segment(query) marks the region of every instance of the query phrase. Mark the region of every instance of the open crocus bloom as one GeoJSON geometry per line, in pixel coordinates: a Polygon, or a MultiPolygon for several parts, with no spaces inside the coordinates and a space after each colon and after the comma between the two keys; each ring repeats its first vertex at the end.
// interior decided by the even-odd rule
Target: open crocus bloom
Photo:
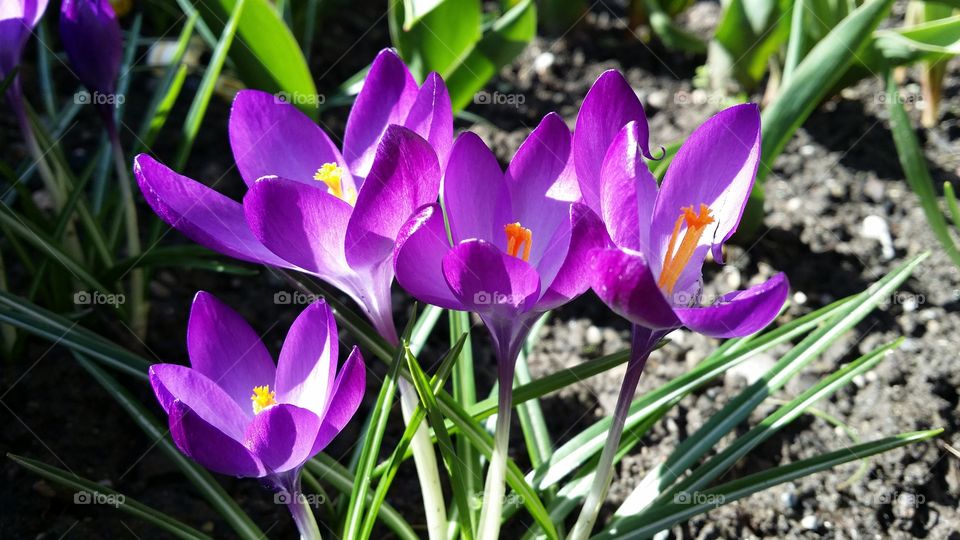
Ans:
{"type": "Polygon", "coordinates": [[[511,363],[531,321],[545,311],[560,305],[585,291],[589,287],[586,253],[603,243],[602,225],[596,215],[580,203],[570,155],[571,133],[558,114],[548,114],[521,146],[504,174],[493,154],[475,133],[465,132],[455,142],[444,174],[442,196],[453,244],[448,239],[440,206],[434,203],[424,206],[401,230],[393,257],[398,283],[418,299],[444,308],[477,312],[491,330],[502,360],[511,363]]]}
{"type": "MultiPolygon", "coordinates": [[[[701,125],[685,142],[670,165],[660,188],[645,163],[647,128],[645,118],[630,119],[618,129],[602,158],[583,152],[584,169],[599,170],[599,176],[579,176],[581,191],[599,194],[593,205],[602,217],[616,249],[601,250],[595,259],[594,290],[609,307],[635,324],[656,331],[685,326],[697,332],[714,337],[735,337],[754,333],[771,322],[785,301],[789,286],[783,273],[747,290],[730,293],[711,301],[702,298],[702,266],[709,250],[716,261],[722,262],[722,245],[735,233],[754,183],[760,155],[760,118],[758,108],[751,103],[728,108],[701,125]]],[[[589,98],[584,102],[581,116],[600,117],[599,109],[620,109],[624,106],[589,98]]],[[[618,98],[635,102],[635,94],[618,98]]],[[[584,129],[578,121],[577,130],[584,129]]]]}
{"type": "Polygon", "coordinates": [[[383,50],[376,58],[348,118],[342,154],[320,127],[293,106],[270,94],[248,90],[238,93],[230,115],[230,143],[239,172],[249,188],[242,205],[193,180],[176,173],[145,154],[136,158],[134,171],[147,202],[162,219],[202,245],[238,259],[311,273],[347,293],[362,307],[384,337],[396,341],[391,315],[389,292],[393,276],[391,260],[393,244],[400,226],[420,206],[436,199],[439,188],[439,168],[449,152],[452,140],[452,112],[446,88],[438,75],[432,73],[420,89],[399,57],[391,50],[383,50]],[[423,171],[434,171],[432,175],[420,176],[423,171]]]}
{"type": "Polygon", "coordinates": [[[338,350],[337,329],[330,308],[322,301],[315,302],[305,309],[294,322],[283,345],[276,366],[257,334],[238,314],[207,293],[200,292],[195,297],[190,315],[187,338],[191,367],[174,364],[156,364],[149,369],[150,382],[161,405],[168,415],[171,434],[177,446],[182,452],[210,470],[240,477],[270,477],[275,480],[288,472],[297,473],[304,463],[323,449],[342,429],[355,413],[365,390],[365,369],[361,355],[355,346],[337,374],[338,350]]]}

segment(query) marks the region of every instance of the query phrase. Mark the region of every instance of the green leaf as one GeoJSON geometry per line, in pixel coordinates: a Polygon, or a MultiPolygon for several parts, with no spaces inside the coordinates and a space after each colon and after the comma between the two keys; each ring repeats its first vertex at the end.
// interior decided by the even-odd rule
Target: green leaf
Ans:
{"type": "Polygon", "coordinates": [[[720,505],[728,504],[757,492],[846,463],[881,453],[913,443],[927,440],[942,434],[943,428],[924,431],[911,432],[849,447],[812,458],[805,459],[792,464],[750,475],[697,494],[696,500],[692,503],[677,502],[661,507],[647,515],[630,517],[594,537],[595,540],[630,539],[648,538],[654,534],[699,514],[708,512],[720,505]]]}
{"type": "Polygon", "coordinates": [[[369,427],[364,438],[353,486],[347,508],[342,538],[349,540],[358,539],[364,513],[364,505],[367,499],[374,467],[381,448],[382,440],[393,403],[393,398],[397,388],[397,379],[401,361],[402,349],[398,349],[393,364],[384,380],[370,419],[369,427]]]}
{"type": "MultiPolygon", "coordinates": [[[[306,467],[321,480],[325,481],[332,485],[334,489],[344,494],[352,494],[355,477],[340,464],[328,456],[322,453],[306,463],[306,467]]],[[[379,517],[398,537],[404,540],[419,540],[419,537],[396,509],[384,502],[379,508],[379,517]]],[[[372,496],[367,494],[368,503],[372,500],[372,496]]]]}
{"type": "Polygon", "coordinates": [[[659,501],[668,501],[676,492],[694,492],[706,486],[725,472],[746,454],[790,423],[815,403],[845,386],[855,377],[872,369],[894,349],[902,343],[904,338],[900,338],[896,341],[862,356],[838,370],[778,409],[745,434],[738,437],[732,444],[697,468],[686,478],[661,495],[659,501]]]}
{"type": "Polygon", "coordinates": [[[944,194],[954,227],[960,227],[960,206],[958,204],[954,189],[951,183],[948,180],[943,186],[944,194]]]}
{"type": "Polygon", "coordinates": [[[668,458],[648,472],[614,515],[616,519],[637,513],[646,508],[685,471],[715,447],[718,441],[749,416],[752,411],[770,395],[778,390],[845,333],[866,317],[879,304],[888,299],[909,276],[913,270],[929,254],[924,254],[911,259],[888,274],[850,302],[843,305],[827,324],[815,330],[787,353],[757,381],[729,402],[695,432],[682,441],[668,458]]]}
{"type": "MultiPolygon", "coordinates": [[[[930,61],[946,60],[960,53],[960,15],[937,20],[914,26],[895,29],[878,30],[874,35],[874,45],[888,61],[894,65],[910,64],[921,60],[930,61]]],[[[884,66],[869,66],[875,70],[881,70],[884,66]]]]}
{"type": "Polygon", "coordinates": [[[405,355],[408,367],[421,402],[426,410],[428,421],[436,433],[439,447],[446,467],[451,484],[451,488],[456,506],[461,535],[466,540],[472,540],[474,527],[472,521],[469,494],[465,481],[465,472],[456,454],[453,443],[445,429],[443,418],[439,410],[434,392],[424,373],[414,357],[407,348],[405,355]]]}
{"type": "Polygon", "coordinates": [[[229,52],[230,58],[237,68],[242,79],[249,87],[273,93],[282,93],[290,97],[290,101],[313,119],[317,120],[317,91],[306,61],[292,33],[267,0],[194,0],[204,21],[215,32],[220,32],[240,1],[246,2],[237,27],[237,38],[229,52]]]}
{"type": "Polygon", "coordinates": [[[712,77],[730,71],[745,87],[752,88],[757,86],[766,73],[769,60],[780,48],[786,42],[789,30],[789,18],[785,16],[790,4],[785,0],[772,1],[768,0],[730,0],[725,2],[723,14],[716,29],[710,51],[711,56],[708,62],[712,77]]]}
{"type": "Polygon", "coordinates": [[[209,539],[207,535],[169,516],[143,504],[117,491],[87,479],[42,462],[13,454],[7,453],[7,457],[24,468],[46,479],[76,491],[73,496],[75,504],[89,504],[93,501],[132,515],[154,525],[179,538],[190,540],[209,539]]]}
{"type": "Polygon", "coordinates": [[[783,84],[776,99],[762,112],[762,163],[758,171],[758,181],[762,180],[771,169],[776,158],[796,131],[845,73],[854,60],[854,52],[860,49],[886,15],[893,0],[872,0],[862,5],[847,16],[816,45],[797,67],[790,79],[783,84]]]}
{"type": "Polygon", "coordinates": [[[390,0],[390,29],[392,39],[400,54],[416,78],[421,82],[429,72],[437,72],[446,80],[457,67],[461,65],[481,36],[481,6],[479,0],[442,0],[429,2],[433,5],[428,13],[421,14],[414,23],[409,20],[400,21],[410,9],[416,9],[409,6],[415,0],[390,0]]]}
{"type": "MultiPolygon", "coordinates": [[[[375,523],[375,519],[395,476],[418,429],[426,414],[423,404],[419,402],[410,415],[410,419],[404,432],[387,462],[378,466],[372,475],[380,477],[361,530],[361,538],[369,538],[375,523]]],[[[441,391],[452,369],[454,363],[458,358],[467,340],[468,335],[464,333],[440,362],[440,366],[430,382],[430,388],[434,394],[441,391]]]]}
{"type": "Polygon", "coordinates": [[[535,37],[537,18],[535,3],[531,0],[523,0],[494,21],[476,44],[468,56],[453,70],[448,73],[445,79],[454,111],[459,111],[473,101],[474,95],[486,85],[489,80],[497,74],[501,67],[509,63],[526,48],[527,44],[535,37]]]}
{"type": "Polygon", "coordinates": [[[205,269],[220,273],[249,276],[259,274],[257,269],[218,261],[224,256],[198,245],[175,245],[155,247],[138,256],[120,261],[112,268],[106,271],[105,281],[111,282],[120,279],[134,268],[159,268],[168,267],[205,269]]]}
{"type": "Polygon", "coordinates": [[[922,208],[933,233],[955,265],[960,266],[960,251],[950,235],[945,217],[940,208],[931,177],[925,162],[923,152],[918,143],[909,119],[902,105],[899,92],[893,76],[890,72],[887,76],[887,108],[890,115],[891,131],[897,151],[898,157],[905,174],[907,182],[919,199],[922,208]]]}
{"type": "MultiPolygon", "coordinates": [[[[203,120],[217,81],[225,62],[228,50],[230,50],[243,13],[247,4],[256,4],[259,0],[235,0],[229,13],[229,19],[222,29],[221,36],[214,50],[198,89],[189,109],[183,125],[183,135],[174,160],[174,169],[181,170],[185,164],[203,120]]],[[[207,5],[201,1],[200,5],[207,5]]]]}

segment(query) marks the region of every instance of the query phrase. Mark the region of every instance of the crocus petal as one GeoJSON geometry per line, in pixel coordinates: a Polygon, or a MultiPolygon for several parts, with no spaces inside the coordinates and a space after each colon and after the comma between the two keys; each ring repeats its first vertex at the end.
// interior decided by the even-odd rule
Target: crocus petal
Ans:
{"type": "Polygon", "coordinates": [[[204,467],[218,473],[242,477],[263,477],[267,472],[260,460],[254,455],[239,441],[227,435],[200,416],[181,400],[173,400],[169,412],[169,426],[172,438],[180,451],[204,467]]]}
{"type": "Polygon", "coordinates": [[[328,403],[313,449],[314,453],[321,451],[346,425],[354,415],[362,401],[366,386],[365,364],[358,348],[354,347],[336,379],[333,392],[329,398],[328,403]]]}
{"type": "Polygon", "coordinates": [[[630,122],[620,132],[611,144],[604,159],[600,175],[600,203],[601,215],[611,239],[616,246],[642,252],[647,252],[649,225],[657,195],[658,186],[656,180],[650,172],[644,160],[639,140],[640,128],[636,122],[630,122]]]}
{"type": "Polygon", "coordinates": [[[426,204],[436,201],[439,190],[440,170],[436,155],[428,142],[409,129],[394,125],[388,128],[378,149],[376,159],[358,195],[355,208],[347,226],[346,241],[346,260],[353,268],[375,267],[389,261],[400,229],[415,210],[426,204]]]}
{"type": "Polygon", "coordinates": [[[191,309],[187,332],[187,346],[192,368],[209,378],[228,394],[251,419],[253,412],[250,398],[254,387],[273,384],[276,368],[270,355],[258,335],[240,315],[208,293],[201,291],[196,294],[191,309]]]}
{"type": "Polygon", "coordinates": [[[249,418],[236,402],[213,381],[198,371],[188,367],[174,364],[155,364],[149,368],[149,380],[156,396],[167,414],[171,414],[174,402],[178,400],[184,403],[201,418],[228,436],[240,441],[249,418]]]}
{"type": "Polygon", "coordinates": [[[562,191],[565,180],[574,176],[570,154],[570,132],[560,116],[555,113],[549,113],[521,145],[506,171],[506,180],[511,196],[514,219],[532,231],[533,239],[529,262],[544,276],[553,277],[565,257],[569,231],[567,222],[569,214],[570,193],[562,191]]]}
{"type": "Polygon", "coordinates": [[[311,411],[322,417],[333,388],[338,355],[338,336],[333,314],[323,299],[309,305],[297,318],[292,325],[283,345],[279,358],[276,376],[277,402],[292,404],[311,411]]]}
{"type": "Polygon", "coordinates": [[[334,279],[338,276],[350,273],[344,254],[344,236],[352,210],[349,204],[318,187],[282,178],[272,177],[262,179],[254,184],[244,197],[243,210],[253,235],[278,256],[326,279],[334,279]]]}
{"type": "Polygon", "coordinates": [[[537,311],[544,311],[558,307],[583,293],[590,287],[593,273],[593,265],[592,261],[595,250],[605,247],[609,241],[604,231],[604,225],[596,214],[584,204],[576,203],[570,207],[571,236],[566,256],[560,269],[537,304],[537,311]]]}
{"type": "Polygon", "coordinates": [[[443,259],[442,267],[445,279],[454,295],[467,310],[484,314],[505,315],[522,313],[529,310],[540,296],[540,279],[535,269],[528,263],[519,258],[508,255],[494,245],[482,240],[468,240],[454,247],[443,259]]]}
{"type": "Polygon", "coordinates": [[[231,109],[229,121],[229,139],[234,158],[241,175],[248,186],[252,186],[259,178],[266,176],[277,176],[312,184],[324,185],[313,179],[317,170],[326,163],[333,163],[343,168],[341,180],[345,192],[355,186],[346,165],[337,148],[324,131],[312,120],[294,106],[279,99],[276,95],[254,90],[243,90],[237,94],[231,109]]]}
{"type": "Polygon", "coordinates": [[[620,73],[614,70],[608,70],[602,74],[593,85],[585,97],[579,112],[573,136],[573,149],[577,175],[584,200],[594,211],[600,214],[600,198],[601,170],[604,157],[610,145],[624,126],[631,121],[636,123],[636,143],[640,146],[642,155],[652,159],[649,149],[649,129],[644,110],[633,89],[620,73]]]}
{"type": "Polygon", "coordinates": [[[407,292],[420,301],[448,309],[464,310],[464,306],[454,296],[443,277],[442,266],[443,258],[451,249],[445,230],[443,214],[438,204],[434,203],[423,207],[411,217],[399,232],[394,253],[394,267],[397,281],[407,292]]]}
{"type": "Polygon", "coordinates": [[[717,304],[701,307],[677,308],[676,312],[683,324],[694,331],[711,337],[726,338],[747,336],[764,328],[776,317],[786,300],[789,290],[789,284],[783,273],[776,275],[767,281],[743,291],[738,291],[723,296],[717,304]]]}
{"type": "MultiPolygon", "coordinates": [[[[714,221],[701,236],[699,246],[712,246],[714,259],[722,261],[721,247],[737,228],[755,179],[760,157],[760,119],[758,106],[749,103],[725,109],[700,126],[684,143],[671,163],[663,180],[654,210],[651,228],[651,252],[662,257],[681,209],[691,206],[698,211],[700,203],[709,205],[714,221]]],[[[690,261],[687,270],[698,275],[701,259],[690,261]]],[[[688,281],[682,277],[679,282],[688,281]]]]}
{"type": "Polygon", "coordinates": [[[592,287],[600,299],[615,312],[635,324],[652,329],[672,329],[682,325],[671,307],[657,286],[656,280],[648,264],[641,253],[630,250],[605,249],[594,251],[594,277],[592,287]]]}
{"type": "Polygon", "coordinates": [[[244,443],[272,474],[280,473],[299,467],[313,456],[313,445],[321,424],[320,418],[311,411],[290,404],[280,404],[268,408],[257,414],[254,420],[250,423],[244,436],[244,443]]]}
{"type": "Polygon", "coordinates": [[[442,168],[447,163],[453,139],[453,118],[450,98],[446,87],[441,77],[436,73],[429,73],[402,125],[412,130],[428,141],[435,150],[442,168]]]}
{"type": "Polygon", "coordinates": [[[402,124],[417,97],[418,91],[416,82],[400,58],[393,50],[384,49],[375,58],[349,115],[345,130],[343,153],[351,171],[356,176],[362,178],[366,177],[373,163],[379,140],[390,124],[402,124]]]}
{"type": "Polygon", "coordinates": [[[506,250],[505,225],[514,221],[509,193],[501,170],[494,155],[480,138],[472,132],[464,132],[458,138],[452,149],[449,162],[445,170],[443,180],[443,199],[454,244],[469,239],[483,239],[506,250]]]}
{"type": "Polygon", "coordinates": [[[0,77],[6,77],[20,62],[24,47],[34,28],[47,8],[48,0],[7,0],[0,3],[0,77]]]}
{"type": "Polygon", "coordinates": [[[244,217],[241,205],[200,183],[176,173],[145,154],[139,154],[134,163],[134,172],[141,190],[148,204],[160,218],[194,241],[208,248],[241,260],[287,268],[297,268],[268,250],[251,232],[244,217]]]}

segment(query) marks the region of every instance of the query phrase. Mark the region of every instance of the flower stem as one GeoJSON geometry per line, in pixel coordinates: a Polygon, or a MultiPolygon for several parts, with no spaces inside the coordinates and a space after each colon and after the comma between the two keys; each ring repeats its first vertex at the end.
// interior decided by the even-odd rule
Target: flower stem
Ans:
{"type": "Polygon", "coordinates": [[[619,393],[607,439],[594,475],[592,484],[577,520],[568,538],[570,540],[582,540],[589,537],[604,501],[612,479],[614,462],[630,406],[646,362],[652,349],[665,332],[655,331],[634,325],[633,330],[631,356],[628,361],[626,373],[619,393]]]}
{"type": "Polygon", "coordinates": [[[303,494],[300,487],[300,468],[283,474],[277,480],[277,486],[285,495],[286,505],[298,528],[302,540],[323,540],[316,520],[307,498],[303,494]]]}
{"type": "Polygon", "coordinates": [[[494,435],[494,445],[485,482],[477,535],[478,540],[494,540],[498,538],[505,492],[505,477],[509,446],[509,440],[512,412],[513,380],[519,348],[526,336],[526,332],[522,332],[518,335],[512,335],[508,332],[499,333],[492,327],[491,332],[497,344],[498,354],[498,405],[497,420],[494,435]]]}
{"type": "MultiPolygon", "coordinates": [[[[138,257],[141,253],[137,213],[135,204],[132,194],[131,183],[115,123],[112,116],[104,113],[103,117],[106,124],[112,148],[117,182],[119,186],[123,204],[127,246],[127,257],[131,258],[138,257]]],[[[137,268],[130,271],[130,284],[129,291],[131,296],[130,311],[132,329],[142,340],[146,334],[148,308],[145,300],[146,292],[145,274],[143,268],[137,268]]]]}

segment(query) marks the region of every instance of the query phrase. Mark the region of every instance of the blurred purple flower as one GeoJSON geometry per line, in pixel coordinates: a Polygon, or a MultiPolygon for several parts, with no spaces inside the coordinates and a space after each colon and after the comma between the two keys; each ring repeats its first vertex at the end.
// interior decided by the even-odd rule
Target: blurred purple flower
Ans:
{"type": "Polygon", "coordinates": [[[788,281],[782,273],[745,291],[732,292],[706,303],[702,297],[702,266],[709,251],[722,264],[722,245],[735,233],[754,183],[760,156],[760,117],[757,105],[745,104],[725,109],[694,131],[675,155],[659,188],[644,159],[650,157],[648,141],[649,130],[642,106],[629,84],[615,70],[603,73],[586,96],[578,117],[574,138],[574,149],[579,185],[585,202],[601,216],[613,246],[593,252],[592,288],[611,309],[633,323],[632,349],[609,433],[591,490],[571,534],[572,539],[588,538],[609,486],[611,468],[630,404],[646,360],[658,341],[672,330],[683,326],[708,336],[725,338],[749,335],[768,325],[777,316],[788,295],[788,281]]]}
{"type": "Polygon", "coordinates": [[[255,331],[234,311],[208,293],[199,292],[194,299],[188,324],[187,343],[191,367],[174,364],[155,364],[149,370],[150,382],[161,405],[168,415],[172,438],[181,451],[208,469],[233,476],[262,478],[298,470],[304,463],[319,452],[340,432],[356,411],[365,390],[365,370],[363,360],[356,346],[337,374],[338,345],[336,325],[330,309],[322,300],[309,305],[294,322],[283,345],[276,365],[255,331]]]}
{"type": "Polygon", "coordinates": [[[238,170],[249,188],[242,205],[193,180],[176,173],[145,154],[136,158],[134,171],[147,202],[161,218],[198,243],[235,258],[313,274],[350,295],[363,309],[379,332],[394,345],[398,341],[392,318],[390,286],[393,279],[392,250],[399,228],[418,207],[437,199],[440,169],[450,150],[453,128],[449,96],[441,78],[433,72],[419,88],[401,59],[391,50],[383,50],[374,61],[347,121],[342,154],[321,128],[281,97],[257,91],[240,91],[230,114],[230,142],[238,170]]]}
{"type": "Polygon", "coordinates": [[[61,5],[60,26],[60,36],[73,71],[85,87],[91,92],[112,96],[116,91],[117,79],[120,71],[122,52],[122,41],[119,23],[109,0],[63,0],[61,5]]]}
{"type": "MultiPolygon", "coordinates": [[[[4,79],[20,62],[24,47],[47,6],[47,0],[3,0],[0,4],[0,80],[4,79]]],[[[20,88],[15,81],[11,89],[15,86],[20,88]]]]}
{"type": "Polygon", "coordinates": [[[479,537],[496,537],[504,491],[503,476],[508,443],[514,368],[518,353],[534,321],[547,310],[560,306],[589,288],[589,252],[604,245],[603,225],[589,207],[576,202],[579,198],[571,155],[571,133],[558,114],[547,115],[519,148],[505,174],[501,170],[494,155],[474,133],[462,133],[454,145],[444,174],[442,198],[452,242],[448,239],[442,207],[434,202],[420,209],[402,229],[397,239],[394,263],[398,283],[419,300],[450,309],[477,312],[489,330],[497,352],[499,387],[499,409],[494,449],[485,489],[479,537]]]}

